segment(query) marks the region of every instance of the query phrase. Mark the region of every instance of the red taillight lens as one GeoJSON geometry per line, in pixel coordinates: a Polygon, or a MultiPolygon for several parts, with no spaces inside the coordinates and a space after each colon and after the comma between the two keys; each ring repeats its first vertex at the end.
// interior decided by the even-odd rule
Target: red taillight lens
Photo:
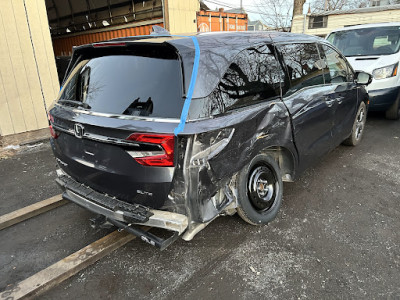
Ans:
{"type": "Polygon", "coordinates": [[[59,135],[55,130],[52,125],[54,123],[54,119],[52,115],[49,112],[48,114],[48,119],[50,124],[49,127],[51,136],[55,139],[57,139],[59,135]]]}
{"type": "Polygon", "coordinates": [[[51,135],[54,139],[56,139],[60,136],[59,135],[55,130],[51,124],[49,127],[51,135]]]}
{"type": "MultiPolygon", "coordinates": [[[[144,152],[142,157],[135,156],[134,159],[139,163],[143,165],[150,166],[174,166],[174,135],[154,134],[149,134],[135,133],[128,136],[127,140],[139,142],[161,146],[164,150],[164,154],[158,155],[152,155],[151,152],[144,152]]],[[[140,153],[139,151],[135,153],[140,153]]]]}

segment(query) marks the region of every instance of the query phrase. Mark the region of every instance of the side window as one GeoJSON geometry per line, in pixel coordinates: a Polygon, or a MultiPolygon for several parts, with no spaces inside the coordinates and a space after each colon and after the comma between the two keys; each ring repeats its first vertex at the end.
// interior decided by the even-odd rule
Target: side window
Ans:
{"type": "Polygon", "coordinates": [[[324,73],[325,61],[320,58],[316,45],[312,43],[308,44],[294,44],[280,45],[278,48],[282,55],[286,65],[287,71],[291,84],[290,89],[287,91],[286,96],[292,94],[305,87],[324,84],[324,80],[323,73],[324,73]]]}
{"type": "Polygon", "coordinates": [[[337,51],[330,47],[326,45],[321,45],[322,49],[322,53],[324,53],[328,70],[325,73],[325,81],[327,84],[331,83],[335,84],[340,83],[347,82],[352,80],[352,73],[348,66],[346,62],[337,51]]]}
{"type": "Polygon", "coordinates": [[[232,110],[280,96],[280,85],[284,77],[284,73],[274,55],[274,47],[271,45],[264,45],[257,47],[253,47],[240,52],[226,72],[218,85],[208,98],[210,102],[210,115],[217,115],[227,111],[232,110]]]}

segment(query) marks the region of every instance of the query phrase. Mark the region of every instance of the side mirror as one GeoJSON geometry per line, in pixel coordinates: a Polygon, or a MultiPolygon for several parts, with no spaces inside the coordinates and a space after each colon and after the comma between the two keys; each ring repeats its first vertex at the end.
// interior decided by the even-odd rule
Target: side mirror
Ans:
{"type": "Polygon", "coordinates": [[[355,80],[356,84],[361,85],[369,85],[372,81],[372,75],[368,73],[361,71],[356,71],[355,78],[355,80]]]}

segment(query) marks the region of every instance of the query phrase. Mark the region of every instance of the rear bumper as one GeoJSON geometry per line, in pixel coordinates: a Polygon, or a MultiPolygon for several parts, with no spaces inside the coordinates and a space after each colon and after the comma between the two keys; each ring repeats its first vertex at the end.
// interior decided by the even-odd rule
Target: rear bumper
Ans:
{"type": "Polygon", "coordinates": [[[64,191],[63,198],[73,202],[93,212],[104,216],[109,219],[129,224],[137,224],[165,229],[177,232],[180,235],[188,228],[188,218],[184,215],[171,212],[151,209],[141,205],[130,204],[112,197],[99,193],[90,188],[79,183],[67,175],[61,170],[57,170],[58,177],[56,181],[64,191]]]}
{"type": "Polygon", "coordinates": [[[370,101],[369,108],[370,111],[385,111],[389,109],[391,105],[395,102],[398,96],[400,91],[400,87],[394,87],[392,88],[383,89],[375,90],[369,90],[368,92],[370,101]]]}

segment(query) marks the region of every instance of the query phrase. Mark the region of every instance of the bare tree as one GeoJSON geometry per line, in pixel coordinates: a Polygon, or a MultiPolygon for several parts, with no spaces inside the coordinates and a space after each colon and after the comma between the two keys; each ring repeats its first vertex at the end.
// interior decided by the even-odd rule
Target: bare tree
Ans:
{"type": "MultiPolygon", "coordinates": [[[[293,6],[293,0],[259,0],[257,4],[258,9],[259,9],[262,20],[266,25],[271,27],[275,30],[284,31],[290,31],[291,18],[292,14],[293,6]]],[[[298,0],[294,0],[294,1],[298,1],[298,0]]],[[[302,1],[306,0],[299,0],[302,1]]]]}
{"type": "Polygon", "coordinates": [[[368,0],[327,0],[323,1],[319,0],[311,0],[310,5],[310,9],[312,13],[316,13],[324,11],[330,11],[339,10],[354,9],[358,8],[367,7],[370,1],[368,0]]]}
{"type": "MultiPolygon", "coordinates": [[[[303,7],[306,1],[307,0],[258,0],[257,6],[259,10],[263,22],[274,29],[279,30],[287,31],[290,26],[292,20],[292,16],[303,14],[303,7]]],[[[353,9],[367,7],[370,5],[370,0],[309,0],[308,3],[311,13],[320,13],[325,11],[329,11],[353,9]]],[[[389,0],[389,4],[400,4],[400,0],[389,0]]]]}
{"type": "Polygon", "coordinates": [[[293,0],[293,16],[298,15],[302,15],[303,13],[303,7],[306,1],[307,0],[293,0]]]}

